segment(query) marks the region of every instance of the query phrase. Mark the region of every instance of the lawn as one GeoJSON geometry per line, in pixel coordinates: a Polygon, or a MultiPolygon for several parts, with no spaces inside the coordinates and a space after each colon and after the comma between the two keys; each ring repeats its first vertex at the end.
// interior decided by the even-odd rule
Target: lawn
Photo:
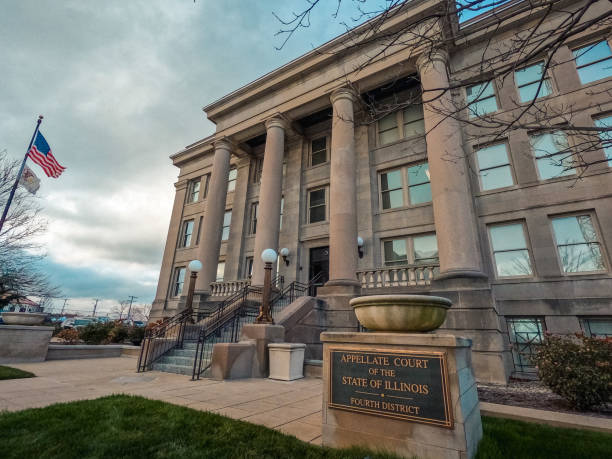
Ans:
{"type": "Polygon", "coordinates": [[[32,373],[14,368],[0,365],[0,380],[18,379],[23,378],[29,378],[36,376],[32,373]]]}
{"type": "MultiPolygon", "coordinates": [[[[337,450],[310,445],[267,428],[231,419],[218,415],[137,397],[119,395],[92,400],[53,405],[48,407],[0,414],[0,430],[2,437],[0,444],[0,457],[5,458],[194,458],[363,458],[380,459],[393,457],[357,449],[337,450]]],[[[494,418],[484,418],[485,435],[478,454],[478,458],[568,458],[572,457],[607,458],[612,450],[612,436],[596,433],[553,428],[494,418]]]]}

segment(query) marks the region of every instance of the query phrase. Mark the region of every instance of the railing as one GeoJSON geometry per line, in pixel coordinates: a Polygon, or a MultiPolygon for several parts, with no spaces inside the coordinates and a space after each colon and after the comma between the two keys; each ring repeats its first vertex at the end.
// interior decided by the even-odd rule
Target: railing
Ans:
{"type": "MultiPolygon", "coordinates": [[[[224,301],[214,313],[199,321],[200,328],[192,375],[192,379],[199,379],[202,373],[210,367],[211,363],[214,344],[224,342],[238,342],[243,324],[254,323],[258,314],[262,299],[262,289],[249,286],[224,301]]],[[[306,284],[295,281],[274,295],[270,302],[271,313],[273,317],[277,316],[284,308],[301,296],[311,294],[313,286],[320,283],[321,276],[317,275],[306,284]]],[[[278,279],[278,282],[272,281],[276,286],[284,280],[278,279]]]]}
{"type": "Polygon", "coordinates": [[[430,284],[434,274],[439,270],[439,265],[409,265],[389,267],[384,267],[357,271],[357,277],[363,289],[391,287],[425,286],[430,284]]]}
{"type": "Polygon", "coordinates": [[[147,328],[141,346],[137,370],[139,372],[145,371],[150,369],[152,363],[172,348],[181,347],[185,338],[189,339],[190,335],[194,333],[193,327],[188,325],[193,322],[193,313],[191,309],[187,309],[167,319],[152,328],[147,328]]]}
{"type": "MultiPolygon", "coordinates": [[[[251,284],[251,278],[247,279],[243,279],[230,281],[214,282],[210,284],[211,292],[211,296],[216,297],[223,297],[235,294],[251,284]]],[[[284,276],[278,275],[272,279],[272,285],[282,290],[284,286],[284,276]]]]}

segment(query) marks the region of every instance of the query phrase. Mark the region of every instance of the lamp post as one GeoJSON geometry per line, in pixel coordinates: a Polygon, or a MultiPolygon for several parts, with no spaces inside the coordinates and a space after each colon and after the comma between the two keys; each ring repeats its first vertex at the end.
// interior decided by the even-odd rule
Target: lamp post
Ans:
{"type": "Polygon", "coordinates": [[[186,303],[186,309],[193,311],[193,302],[194,290],[197,276],[198,272],[202,269],[202,263],[198,260],[193,260],[188,264],[188,268],[190,271],[190,278],[186,303]]]}
{"type": "Polygon", "coordinates": [[[274,322],[270,310],[271,280],[272,264],[277,260],[277,253],[272,249],[266,249],[261,253],[261,258],[264,263],[264,282],[262,296],[262,302],[259,314],[254,322],[258,323],[264,323],[273,324],[274,322]]]}
{"type": "Polygon", "coordinates": [[[364,253],[363,251],[364,239],[359,236],[358,235],[357,240],[358,252],[359,258],[363,258],[364,253]]]}

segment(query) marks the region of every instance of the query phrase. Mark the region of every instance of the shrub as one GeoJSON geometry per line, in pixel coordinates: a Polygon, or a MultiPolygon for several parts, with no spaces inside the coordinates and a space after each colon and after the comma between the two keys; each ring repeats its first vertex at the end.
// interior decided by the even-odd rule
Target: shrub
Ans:
{"type": "Polygon", "coordinates": [[[576,337],[570,336],[547,336],[533,359],[537,366],[540,379],[555,393],[567,400],[571,406],[580,410],[584,410],[602,405],[610,401],[612,394],[612,341],[603,339],[593,338],[577,335],[576,337]]]}
{"type": "Polygon", "coordinates": [[[139,346],[141,343],[144,337],[145,332],[145,328],[143,327],[137,327],[135,326],[130,329],[129,334],[129,339],[134,345],[139,346]]]}
{"type": "Polygon", "coordinates": [[[61,339],[68,344],[76,344],[79,340],[79,331],[75,329],[63,329],[55,336],[60,339],[61,339]]]}
{"type": "Polygon", "coordinates": [[[87,325],[79,329],[79,334],[81,339],[87,344],[102,344],[107,343],[109,339],[109,335],[113,327],[113,324],[102,323],[98,323],[94,322],[87,325]]]}
{"type": "Polygon", "coordinates": [[[116,323],[112,325],[112,328],[109,333],[108,338],[111,343],[122,343],[128,338],[129,334],[129,329],[124,325],[120,322],[116,322],[116,323]]]}

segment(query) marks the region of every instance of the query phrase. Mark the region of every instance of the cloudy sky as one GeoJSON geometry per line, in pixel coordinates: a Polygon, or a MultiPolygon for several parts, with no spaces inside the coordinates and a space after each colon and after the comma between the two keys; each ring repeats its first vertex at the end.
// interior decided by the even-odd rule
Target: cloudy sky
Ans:
{"type": "Polygon", "coordinates": [[[70,300],[69,308],[91,309],[93,298],[100,298],[103,311],[132,294],[141,302],[150,303],[154,297],[178,170],[171,165],[168,155],[215,131],[201,110],[204,105],[249,82],[344,31],[343,26],[322,8],[312,28],[297,35],[281,52],[274,48],[282,42],[274,34],[280,27],[272,12],[286,15],[303,4],[304,0],[254,2],[250,0],[215,1],[207,0],[122,0],[88,1],[16,0],[4,2],[0,19],[0,52],[2,67],[0,90],[0,150],[6,149],[11,158],[23,157],[38,114],[46,116],[41,128],[59,162],[68,169],[59,179],[48,179],[37,165],[29,164],[41,179],[40,199],[50,226],[44,240],[48,255],[43,265],[70,300]]]}

